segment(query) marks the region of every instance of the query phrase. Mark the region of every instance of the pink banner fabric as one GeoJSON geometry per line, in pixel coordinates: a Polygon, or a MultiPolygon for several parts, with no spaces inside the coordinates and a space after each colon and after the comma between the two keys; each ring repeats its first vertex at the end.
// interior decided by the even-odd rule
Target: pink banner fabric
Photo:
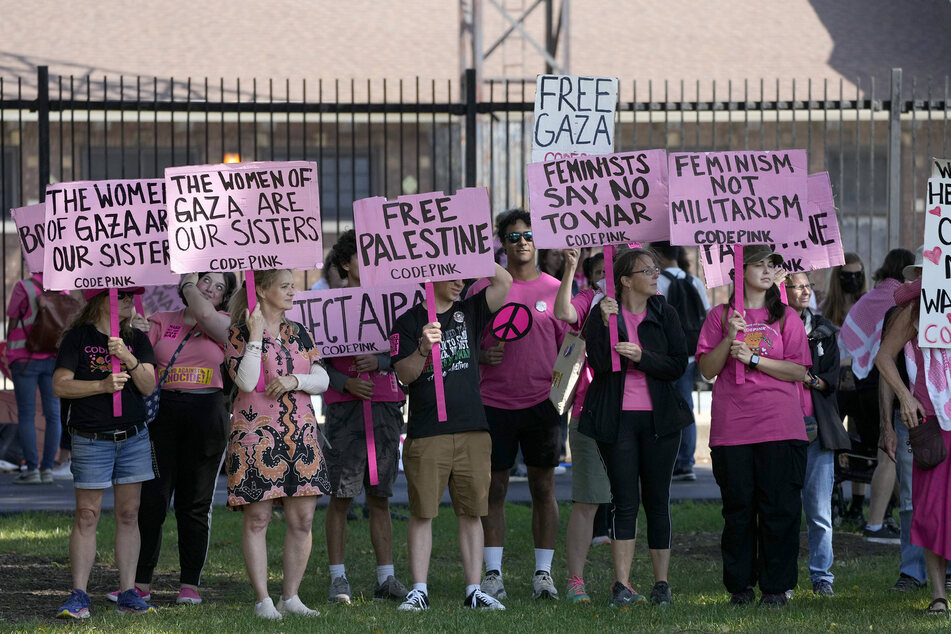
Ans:
{"type": "Polygon", "coordinates": [[[890,278],[881,282],[859,299],[848,313],[839,333],[840,356],[843,358],[852,357],[851,370],[859,380],[866,378],[870,372],[881,343],[881,333],[886,312],[895,305],[894,292],[902,283],[890,278]]]}
{"type": "Polygon", "coordinates": [[[44,227],[46,208],[45,202],[39,204],[11,209],[11,215],[16,225],[19,240],[24,260],[30,273],[42,273],[44,264],[44,227]]]}
{"type": "Polygon", "coordinates": [[[354,224],[357,236],[361,283],[365,286],[382,286],[411,281],[426,282],[486,277],[494,274],[492,223],[488,194],[486,188],[463,188],[450,197],[439,191],[400,197],[392,201],[379,197],[363,199],[354,202],[354,224]]]}
{"type": "Polygon", "coordinates": [[[806,216],[808,162],[805,150],[710,152],[673,153],[668,156],[670,220],[670,242],[677,245],[777,243],[781,240],[801,240],[806,238],[808,224],[803,223],[806,216]]]}
{"type": "Polygon", "coordinates": [[[918,332],[918,343],[921,348],[951,348],[951,179],[932,178],[928,180],[923,246],[922,288],[921,293],[918,332]]]}
{"type": "Polygon", "coordinates": [[[181,273],[212,271],[321,268],[323,258],[317,163],[305,161],[261,162],[175,167],[165,169],[165,180],[169,202],[169,251],[172,272],[181,273]]]}
{"type": "Polygon", "coordinates": [[[528,165],[527,170],[534,241],[539,248],[573,248],[669,239],[669,223],[666,152],[662,150],[648,150],[593,156],[585,156],[528,165]]]}
{"type": "Polygon", "coordinates": [[[48,186],[45,207],[45,241],[49,245],[44,251],[44,285],[50,290],[67,290],[97,288],[115,288],[176,283],[178,278],[170,272],[167,236],[164,184],[162,179],[140,179],[69,182],[48,186]]]}
{"type": "Polygon", "coordinates": [[[299,292],[295,294],[292,309],[287,312],[287,317],[302,324],[312,336],[321,358],[348,356],[364,354],[390,353],[389,334],[396,319],[407,310],[425,299],[424,288],[416,283],[374,288],[350,288],[299,292]]]}
{"type": "MultiPolygon", "coordinates": [[[[784,257],[784,265],[788,273],[794,273],[822,269],[844,264],[844,255],[829,176],[826,171],[810,175],[807,180],[808,192],[806,221],[809,229],[805,240],[775,243],[769,245],[784,257]]],[[[731,284],[728,273],[733,267],[731,248],[725,245],[703,245],[701,259],[707,288],[731,284]]]]}

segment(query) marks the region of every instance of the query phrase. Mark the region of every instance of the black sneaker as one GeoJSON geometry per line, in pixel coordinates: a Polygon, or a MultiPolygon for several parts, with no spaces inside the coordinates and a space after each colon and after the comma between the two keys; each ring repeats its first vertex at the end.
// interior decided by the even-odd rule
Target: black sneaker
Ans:
{"type": "Polygon", "coordinates": [[[900,592],[908,592],[923,589],[926,584],[908,575],[901,573],[899,578],[896,582],[890,589],[891,591],[900,592]]]}
{"type": "Polygon", "coordinates": [[[770,609],[779,609],[783,608],[787,605],[788,601],[787,595],[784,593],[763,593],[760,602],[760,606],[770,609]]]}
{"type": "Polygon", "coordinates": [[[834,596],[834,589],[832,583],[826,580],[821,580],[813,583],[813,593],[818,596],[834,596]]]}
{"type": "Polygon", "coordinates": [[[863,534],[868,542],[874,543],[891,544],[900,545],[901,541],[899,532],[890,526],[883,524],[878,530],[872,530],[867,527],[863,529],[863,534]]]}
{"type": "Polygon", "coordinates": [[[463,604],[464,608],[488,610],[505,610],[504,605],[499,601],[493,597],[479,589],[476,589],[467,596],[463,604]]]}
{"type": "Polygon", "coordinates": [[[752,588],[748,588],[740,592],[731,593],[730,605],[735,606],[742,606],[751,604],[755,599],[755,594],[752,588]]]}
{"type": "Polygon", "coordinates": [[[421,611],[428,610],[430,607],[427,594],[421,590],[413,589],[412,588],[406,596],[405,600],[396,608],[400,611],[421,611]]]}
{"type": "Polygon", "coordinates": [[[609,607],[623,607],[646,602],[646,598],[637,592],[631,587],[615,580],[611,588],[611,596],[609,603],[609,607]]]}
{"type": "Polygon", "coordinates": [[[687,467],[683,468],[675,468],[672,475],[672,481],[696,481],[697,477],[692,467],[687,467]]]}
{"type": "Polygon", "coordinates": [[[672,598],[670,586],[666,581],[660,581],[655,583],[650,594],[649,600],[656,605],[666,605],[672,603],[672,598]]]}

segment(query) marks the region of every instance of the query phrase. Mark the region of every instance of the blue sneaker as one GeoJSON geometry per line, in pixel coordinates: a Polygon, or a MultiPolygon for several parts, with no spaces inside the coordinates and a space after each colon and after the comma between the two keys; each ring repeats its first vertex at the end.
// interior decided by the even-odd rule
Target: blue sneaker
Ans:
{"type": "Polygon", "coordinates": [[[85,591],[78,589],[74,589],[65,604],[57,611],[57,618],[63,618],[84,619],[90,617],[91,598],[85,591]]]}
{"type": "Polygon", "coordinates": [[[155,613],[156,609],[142,598],[134,587],[120,593],[117,599],[117,608],[120,612],[136,614],[150,613],[155,613]]]}

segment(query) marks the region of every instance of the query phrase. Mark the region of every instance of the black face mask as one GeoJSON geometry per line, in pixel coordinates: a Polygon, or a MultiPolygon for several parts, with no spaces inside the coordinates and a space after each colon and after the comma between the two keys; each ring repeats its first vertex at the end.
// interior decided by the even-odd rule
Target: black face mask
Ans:
{"type": "Polygon", "coordinates": [[[862,287],[864,275],[863,271],[858,272],[839,272],[839,281],[843,292],[850,294],[858,292],[862,287]]]}

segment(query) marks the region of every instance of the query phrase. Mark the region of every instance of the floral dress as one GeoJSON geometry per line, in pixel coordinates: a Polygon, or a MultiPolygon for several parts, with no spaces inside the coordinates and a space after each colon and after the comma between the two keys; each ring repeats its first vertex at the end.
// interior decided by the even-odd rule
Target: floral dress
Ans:
{"type": "MultiPolygon", "coordinates": [[[[229,507],[239,507],[249,503],[292,496],[320,495],[330,489],[323,458],[319,447],[317,423],[310,395],[302,390],[284,393],[277,401],[263,392],[238,392],[233,403],[231,427],[226,464],[229,507]]],[[[284,321],[278,339],[265,332],[262,343],[262,364],[265,385],[278,376],[309,373],[312,362],[317,358],[317,352],[303,325],[284,321]]],[[[234,327],[230,329],[225,355],[227,367],[233,381],[244,353],[249,333],[246,327],[234,327]]]]}

